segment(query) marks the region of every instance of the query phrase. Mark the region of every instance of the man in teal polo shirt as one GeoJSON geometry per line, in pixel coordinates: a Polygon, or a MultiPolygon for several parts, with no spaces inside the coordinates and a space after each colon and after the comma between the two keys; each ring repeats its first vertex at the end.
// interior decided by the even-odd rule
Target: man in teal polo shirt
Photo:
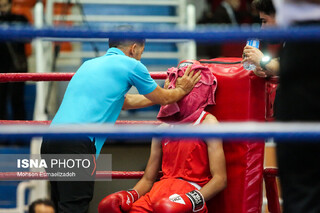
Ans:
{"type": "MultiPolygon", "coordinates": [[[[200,79],[200,73],[193,75],[189,67],[185,75],[177,80],[176,89],[167,90],[159,87],[151,77],[146,67],[140,62],[141,56],[144,50],[144,40],[117,40],[109,39],[109,46],[110,48],[105,55],[85,62],[78,70],[69,83],[62,102],[59,109],[52,122],[52,125],[67,124],[110,123],[114,124],[118,117],[121,109],[132,109],[146,107],[155,104],[165,105],[178,101],[192,90],[194,86],[200,79]],[[141,95],[125,95],[132,86],[136,87],[141,95]]],[[[51,185],[51,196],[57,208],[57,212],[72,213],[86,213],[93,195],[93,191],[94,181],[50,181],[51,185]]],[[[99,154],[105,140],[105,138],[95,138],[83,137],[74,139],[48,139],[44,138],[40,154],[99,154]]]]}

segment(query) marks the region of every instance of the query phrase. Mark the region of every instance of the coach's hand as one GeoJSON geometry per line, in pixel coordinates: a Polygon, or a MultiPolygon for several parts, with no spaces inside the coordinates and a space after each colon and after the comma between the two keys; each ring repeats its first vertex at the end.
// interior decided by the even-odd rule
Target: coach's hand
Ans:
{"type": "Polygon", "coordinates": [[[158,201],[152,206],[154,211],[154,213],[188,213],[197,212],[204,208],[205,202],[203,197],[199,191],[195,190],[185,194],[174,194],[172,195],[168,198],[163,198],[158,201]]]}
{"type": "Polygon", "coordinates": [[[201,78],[201,73],[200,69],[195,75],[193,70],[192,72],[191,69],[192,65],[189,65],[185,72],[183,76],[177,79],[176,84],[176,88],[180,88],[187,94],[191,91],[201,78]]]}
{"type": "Polygon", "coordinates": [[[120,191],[107,196],[99,203],[98,210],[99,213],[120,213],[128,211],[131,209],[133,203],[137,200],[138,200],[139,196],[138,192],[135,190],[129,190],[127,191],[120,191]]]}

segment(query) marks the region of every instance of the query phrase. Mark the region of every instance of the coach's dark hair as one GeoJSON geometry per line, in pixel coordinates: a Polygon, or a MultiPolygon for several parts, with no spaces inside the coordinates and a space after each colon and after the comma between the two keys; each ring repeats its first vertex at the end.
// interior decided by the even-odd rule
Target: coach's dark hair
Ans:
{"type": "Polygon", "coordinates": [[[273,15],[277,12],[276,11],[273,4],[272,0],[255,0],[252,2],[252,6],[257,10],[260,12],[262,12],[268,15],[273,15]]]}
{"type": "Polygon", "coordinates": [[[44,204],[42,205],[53,207],[51,208],[55,209],[54,203],[51,200],[47,199],[40,199],[36,200],[29,205],[29,209],[28,213],[35,213],[35,208],[37,205],[44,204]]]}
{"type": "MultiPolygon", "coordinates": [[[[132,45],[130,44],[136,43],[140,45],[144,45],[145,41],[145,39],[130,39],[125,37],[125,35],[124,34],[124,38],[118,39],[120,38],[109,38],[109,48],[115,47],[119,48],[117,47],[132,45]]],[[[119,31],[124,31],[124,33],[128,33],[134,29],[133,26],[129,25],[123,25],[116,27],[116,30],[119,31]]]]}

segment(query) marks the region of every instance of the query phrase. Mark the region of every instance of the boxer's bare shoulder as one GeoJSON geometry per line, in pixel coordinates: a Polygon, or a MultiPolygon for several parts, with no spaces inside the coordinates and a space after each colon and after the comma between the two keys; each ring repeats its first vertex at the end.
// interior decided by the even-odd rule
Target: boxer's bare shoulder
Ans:
{"type": "Polygon", "coordinates": [[[219,122],[215,116],[209,113],[208,115],[207,113],[207,115],[203,121],[203,124],[214,124],[219,123],[219,122]]]}

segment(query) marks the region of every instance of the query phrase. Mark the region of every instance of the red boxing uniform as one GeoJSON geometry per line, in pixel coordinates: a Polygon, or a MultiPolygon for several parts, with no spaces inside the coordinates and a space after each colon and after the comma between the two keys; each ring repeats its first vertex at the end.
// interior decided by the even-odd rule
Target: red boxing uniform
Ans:
{"type": "MultiPolygon", "coordinates": [[[[153,212],[152,205],[163,197],[167,197],[175,193],[180,194],[187,193],[196,189],[198,190],[207,183],[212,177],[210,171],[208,156],[207,145],[203,140],[197,139],[162,139],[162,149],[163,153],[162,158],[162,166],[163,176],[160,181],[155,183],[150,191],[133,204],[130,213],[147,212],[153,212]]],[[[205,117],[210,113],[203,111],[198,119],[193,123],[196,125],[202,123],[205,117]]],[[[205,206],[199,213],[207,213],[207,207],[205,206]]]]}

